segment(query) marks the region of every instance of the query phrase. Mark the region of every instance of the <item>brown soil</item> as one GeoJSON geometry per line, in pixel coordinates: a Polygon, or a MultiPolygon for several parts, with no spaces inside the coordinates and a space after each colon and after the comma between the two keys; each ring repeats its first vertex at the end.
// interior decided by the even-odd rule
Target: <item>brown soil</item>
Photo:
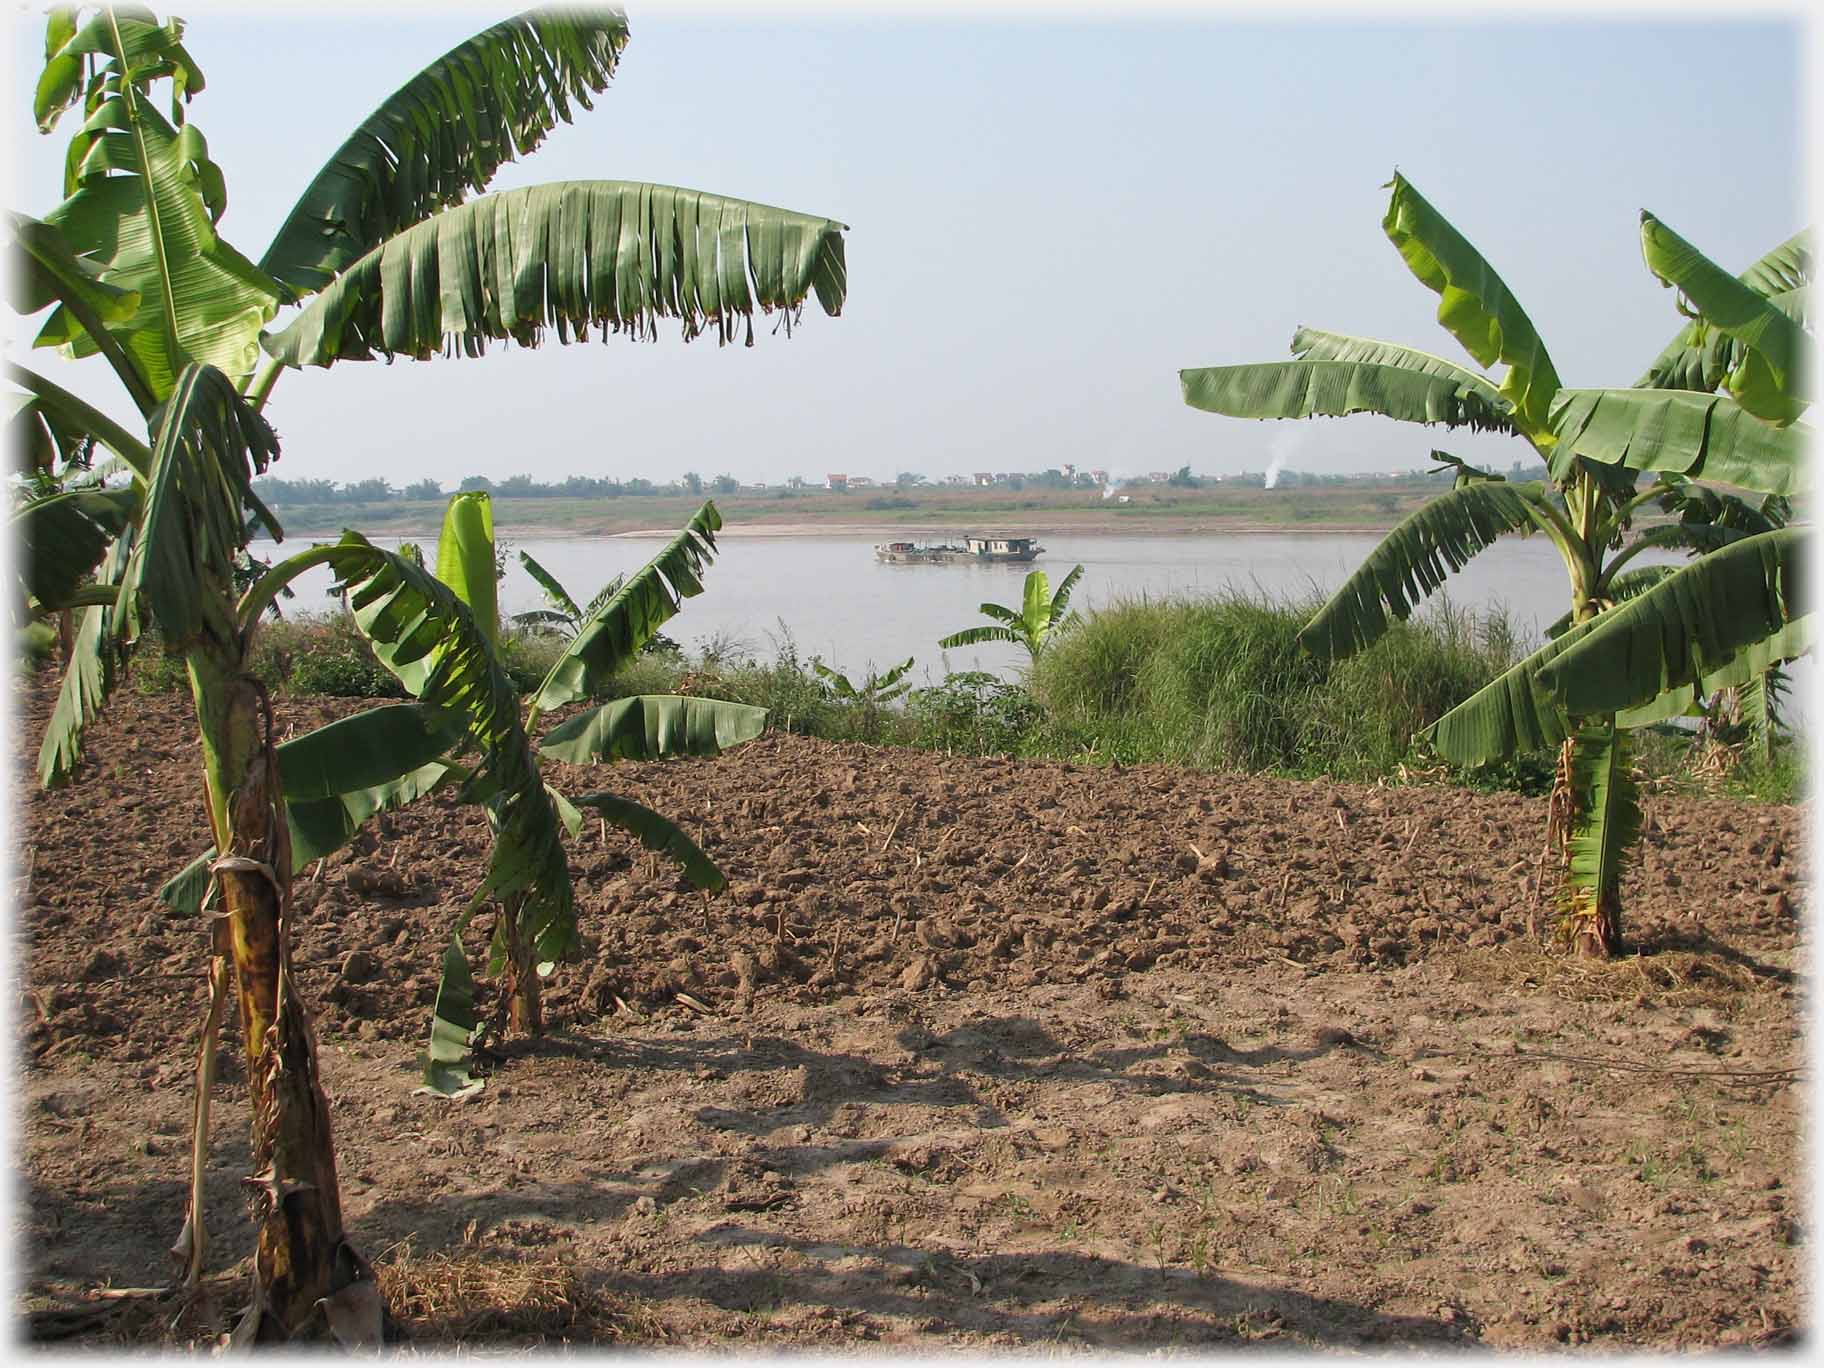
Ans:
{"type": "MultiPolygon", "coordinates": [[[[1803,810],[1657,797],[1625,900],[1638,955],[1602,968],[1543,954],[1527,931],[1543,804],[1515,796],[962,759],[771,736],[718,760],[552,774],[560,790],[612,787],[684,822],[732,879],[728,894],[707,903],[614,831],[588,830],[571,855],[588,952],[547,984],[548,1039],[504,1049],[480,1095],[457,1104],[414,1094],[440,936],[484,869],[482,816],[437,798],[394,818],[298,883],[296,949],[317,1021],[349,1224],[415,1345],[609,1341],[701,1347],[1222,1347],[1259,1339],[1303,1346],[1701,1347],[1790,1341],[1799,1327],[1806,1185],[1797,1140],[1802,1095],[1791,1073],[1801,1062],[1799,917],[1806,898],[1803,810]]],[[[193,1045],[203,1002],[203,929],[166,914],[154,890],[205,843],[188,700],[123,693],[93,731],[83,779],[20,803],[16,902],[29,971],[21,1001],[21,1314],[37,1338],[207,1346],[246,1298],[246,1095],[236,1063],[219,1087],[208,1209],[215,1274],[195,1303],[99,1291],[160,1284],[182,1215],[193,1045]]],[[[41,681],[22,688],[14,773],[23,786],[51,697],[41,681]]],[[[348,709],[335,700],[287,699],[280,715],[302,729],[348,709]]]]}

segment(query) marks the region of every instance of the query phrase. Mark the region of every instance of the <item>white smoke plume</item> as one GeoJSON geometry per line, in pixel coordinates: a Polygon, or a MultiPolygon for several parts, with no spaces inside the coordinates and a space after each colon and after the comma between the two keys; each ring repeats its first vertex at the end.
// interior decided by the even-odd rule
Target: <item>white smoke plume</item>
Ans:
{"type": "Polygon", "coordinates": [[[1276,488],[1279,477],[1288,460],[1303,444],[1308,434],[1302,427],[1284,427],[1274,434],[1269,443],[1270,462],[1265,475],[1264,488],[1270,490],[1276,488]]]}

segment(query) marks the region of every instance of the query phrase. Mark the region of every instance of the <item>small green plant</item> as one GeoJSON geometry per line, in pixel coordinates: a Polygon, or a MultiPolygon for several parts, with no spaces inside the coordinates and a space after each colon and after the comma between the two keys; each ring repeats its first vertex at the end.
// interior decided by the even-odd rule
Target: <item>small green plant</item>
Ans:
{"type": "MultiPolygon", "coordinates": [[[[618,574],[610,578],[586,605],[579,606],[559,581],[529,553],[521,551],[517,554],[522,567],[539,586],[549,606],[513,615],[508,619],[512,625],[532,634],[552,636],[567,642],[622,588],[626,576],[618,574]]],[[[683,651],[677,642],[661,633],[657,633],[641,648],[641,654],[661,656],[676,661],[682,659],[683,651]]],[[[509,547],[507,541],[499,540],[495,551],[496,579],[504,579],[509,547]]]]}
{"type": "Polygon", "coordinates": [[[820,658],[813,657],[809,663],[813,671],[831,690],[838,701],[855,708],[859,716],[861,739],[871,741],[878,739],[885,705],[908,694],[913,686],[905,678],[915,661],[910,657],[883,673],[870,670],[859,689],[845,675],[825,665],[820,658]]]}
{"type": "Polygon", "coordinates": [[[1189,1260],[1198,1278],[1206,1277],[1213,1264],[1212,1253],[1212,1233],[1206,1228],[1200,1228],[1192,1237],[1187,1251],[1189,1260]]]}
{"type": "Polygon", "coordinates": [[[994,603],[981,603],[980,613],[995,620],[996,625],[968,628],[941,639],[939,645],[944,649],[994,642],[1011,643],[1025,647],[1032,661],[1036,662],[1047,642],[1071,622],[1066,616],[1071,593],[1083,572],[1080,563],[1062,581],[1055,594],[1050,593],[1048,576],[1044,571],[1034,570],[1025,577],[1022,607],[1017,611],[994,603]]]}

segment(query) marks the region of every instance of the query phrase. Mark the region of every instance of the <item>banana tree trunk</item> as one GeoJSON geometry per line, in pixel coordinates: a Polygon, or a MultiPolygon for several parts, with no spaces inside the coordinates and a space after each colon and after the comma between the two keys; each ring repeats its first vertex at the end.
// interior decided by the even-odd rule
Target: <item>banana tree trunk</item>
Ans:
{"type": "Polygon", "coordinates": [[[1630,770],[1631,748],[1627,732],[1611,717],[1587,720],[1571,738],[1568,746],[1569,830],[1565,846],[1564,918],[1559,926],[1561,934],[1575,952],[1586,957],[1609,959],[1621,948],[1621,879],[1625,862],[1639,838],[1641,823],[1638,790],[1630,770]]]}
{"type": "Polygon", "coordinates": [[[209,803],[217,849],[224,852],[214,864],[245,1045],[252,1112],[252,1204],[259,1231],[255,1258],[254,1301],[235,1339],[262,1341],[323,1337],[322,1309],[335,1328],[339,1311],[351,1302],[369,1304],[377,1326],[380,1304],[369,1267],[345,1240],[327,1100],[319,1082],[315,1042],[306,1007],[293,977],[288,944],[291,876],[289,840],[268,698],[238,658],[224,663],[221,652],[203,645],[188,655],[202,741],[209,803]]]}
{"type": "Polygon", "coordinates": [[[534,949],[524,914],[524,895],[513,895],[503,905],[507,959],[503,989],[508,1003],[508,1027],[511,1034],[537,1038],[543,1035],[542,988],[536,965],[534,949]]]}

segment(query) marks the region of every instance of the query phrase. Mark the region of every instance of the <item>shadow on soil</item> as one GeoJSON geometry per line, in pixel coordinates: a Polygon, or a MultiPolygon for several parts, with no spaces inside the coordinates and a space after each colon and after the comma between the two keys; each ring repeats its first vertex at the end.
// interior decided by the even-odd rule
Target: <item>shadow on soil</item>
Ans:
{"type": "MultiPolygon", "coordinates": [[[[629,1077],[656,1071],[688,1071],[724,1079],[741,1074],[789,1074],[789,1085],[776,1106],[698,1108],[697,1124],[750,1138],[740,1155],[658,1157],[638,1170],[604,1170],[594,1182],[554,1184],[507,1170],[493,1191],[383,1197],[356,1221],[350,1235],[372,1255],[409,1237],[423,1253],[442,1250],[485,1259],[523,1257],[510,1250],[469,1245],[474,1230],[511,1233],[524,1222],[576,1225],[617,1223],[644,1197],[659,1211],[675,1202],[713,1195],[724,1212],[764,1210],[792,1200],[754,1180],[772,1169],[800,1176],[838,1165],[886,1158],[905,1135],[842,1138],[845,1110],[856,1106],[946,1108],[945,1130],[1003,1131],[1011,1124],[980,1090],[1057,1076],[1144,1094],[1222,1094],[1279,1106],[1281,1084],[1258,1073],[1269,1066],[1304,1063],[1354,1043],[1340,1038],[1304,1050],[1271,1046],[1239,1051],[1209,1033],[1185,1032],[1128,1047],[1073,1050],[1030,1017],[984,1019],[937,1036],[911,1026],[896,1035],[907,1062],[885,1066],[864,1054],[815,1050],[781,1037],[732,1035],[671,1041],[558,1034],[505,1047],[496,1076],[505,1082],[547,1066],[592,1068],[629,1077]],[[775,1143],[779,1132],[835,1127],[838,1138],[775,1143]],[[1148,1068],[1175,1055],[1176,1072],[1148,1068]]],[[[933,1327],[1117,1347],[1278,1337],[1330,1343],[1463,1343],[1463,1326],[1420,1318],[1383,1316],[1345,1303],[1076,1253],[947,1256],[892,1242],[864,1245],[794,1240],[724,1222],[699,1236],[704,1243],[755,1251],[753,1271],[702,1267],[675,1274],[600,1273],[603,1294],[657,1301],[688,1296],[763,1318],[783,1308],[822,1308],[847,1322],[857,1315],[903,1315],[933,1327]],[[784,1249],[804,1256],[789,1274],[767,1270],[762,1251],[784,1249]],[[889,1273],[842,1272],[834,1266],[850,1259],[878,1261],[889,1273]]],[[[88,1194],[79,1246],[59,1242],[67,1195],[33,1185],[27,1198],[38,1249],[57,1250],[48,1268],[92,1285],[158,1282],[166,1270],[149,1256],[150,1232],[175,1233],[185,1207],[182,1182],[135,1182],[88,1194]]],[[[222,1240],[212,1265],[237,1244],[245,1223],[233,1186],[212,1175],[209,1224],[222,1240]]],[[[245,1144],[226,1139],[214,1152],[215,1175],[245,1167],[245,1144]]],[[[460,1128],[463,1112],[447,1111],[444,1118],[460,1128]]]]}
{"type": "Polygon", "coordinates": [[[1386,1315],[1335,1299],[1078,1253],[941,1255],[911,1245],[806,1241],[725,1223],[701,1234],[703,1243],[756,1251],[755,1271],[696,1270],[685,1276],[602,1274],[598,1287],[605,1293],[661,1302],[681,1293],[706,1299],[721,1307],[762,1317],[806,1304],[857,1314],[902,1316],[929,1329],[1013,1334],[1027,1343],[1075,1343],[1106,1348],[1138,1348],[1276,1337],[1333,1345],[1391,1344],[1474,1345],[1469,1327],[1424,1317],[1386,1315]],[[788,1270],[765,1268],[765,1254],[785,1250],[803,1257],[788,1270]],[[886,1266],[891,1272],[840,1270],[838,1264],[859,1259],[886,1266]]]}

